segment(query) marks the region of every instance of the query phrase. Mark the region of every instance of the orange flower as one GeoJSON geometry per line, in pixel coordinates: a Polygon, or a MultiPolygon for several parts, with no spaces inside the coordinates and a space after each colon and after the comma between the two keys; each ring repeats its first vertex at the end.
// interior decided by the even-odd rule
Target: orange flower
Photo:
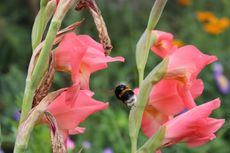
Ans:
{"type": "Polygon", "coordinates": [[[219,20],[219,25],[221,28],[225,28],[224,29],[229,27],[230,26],[230,22],[228,18],[224,17],[220,19],[219,20]]]}
{"type": "Polygon", "coordinates": [[[212,23],[208,23],[203,26],[204,30],[209,33],[212,34],[216,34],[216,35],[221,33],[223,31],[222,27],[221,29],[218,23],[219,22],[210,22],[212,23]]]}
{"type": "Polygon", "coordinates": [[[180,4],[182,6],[187,6],[191,4],[191,0],[177,0],[178,4],[180,4]]]}
{"type": "Polygon", "coordinates": [[[204,11],[202,12],[198,12],[197,15],[198,20],[204,22],[203,29],[207,32],[211,34],[212,34],[216,35],[221,33],[227,28],[230,26],[230,22],[228,18],[224,17],[219,19],[215,17],[213,13],[208,11],[204,11]]]}
{"type": "Polygon", "coordinates": [[[216,20],[216,18],[214,14],[212,12],[208,11],[200,11],[202,12],[197,12],[197,14],[196,15],[198,20],[201,21],[206,22],[210,22],[216,20]]]}
{"type": "Polygon", "coordinates": [[[203,27],[205,31],[211,34],[218,34],[222,33],[225,29],[229,27],[230,23],[229,19],[227,18],[223,18],[219,19],[218,21],[218,19],[208,23],[204,24],[204,25],[203,27]]]}

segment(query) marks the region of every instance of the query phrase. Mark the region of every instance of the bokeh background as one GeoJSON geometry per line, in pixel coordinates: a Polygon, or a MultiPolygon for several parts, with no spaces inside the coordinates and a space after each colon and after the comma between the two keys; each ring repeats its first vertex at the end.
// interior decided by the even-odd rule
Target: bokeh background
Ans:
{"type": "MultiPolygon", "coordinates": [[[[102,101],[110,102],[110,108],[95,114],[87,119],[81,126],[88,128],[84,134],[71,137],[75,144],[75,149],[69,152],[76,153],[83,146],[83,153],[128,153],[130,144],[128,133],[128,109],[116,99],[113,92],[114,87],[121,82],[128,83],[133,89],[137,84],[138,79],[135,63],[135,44],[146,26],[149,13],[154,2],[153,0],[97,0],[99,6],[107,24],[109,33],[114,47],[111,54],[113,56],[121,55],[126,58],[126,63],[113,63],[109,64],[109,68],[93,74],[90,84],[91,88],[95,93],[95,98],[102,101]]],[[[8,153],[12,152],[16,133],[18,114],[22,101],[28,64],[32,52],[30,39],[31,31],[34,19],[38,10],[38,0],[1,0],[0,3],[0,130],[0,140],[1,148],[0,152],[8,153]]],[[[158,29],[170,32],[174,34],[177,44],[192,44],[196,46],[205,53],[216,55],[223,68],[222,76],[220,80],[221,84],[221,88],[229,86],[230,72],[230,33],[229,25],[230,11],[230,0],[169,0],[157,27],[158,29]]],[[[213,116],[217,118],[225,118],[226,122],[222,129],[217,133],[217,138],[204,146],[193,149],[189,149],[186,145],[180,144],[170,147],[161,150],[165,153],[230,153],[230,124],[228,121],[230,117],[230,90],[225,93],[221,92],[216,84],[212,64],[205,68],[199,76],[204,81],[205,89],[202,95],[196,100],[198,104],[209,101],[219,96],[222,102],[222,107],[214,112],[213,116]]],[[[46,153],[51,152],[51,147],[48,129],[45,125],[38,125],[33,132],[29,146],[29,152],[34,153],[38,153],[42,152],[46,153]]],[[[97,32],[92,19],[88,11],[78,12],[72,10],[66,17],[62,26],[64,27],[82,18],[86,19],[82,25],[77,29],[77,33],[88,34],[98,40],[97,32]]],[[[59,73],[55,77],[54,84],[52,88],[54,90],[70,85],[69,76],[59,73]]],[[[150,71],[161,59],[150,53],[146,72],[150,71]]],[[[140,144],[147,140],[141,133],[140,144]]]]}

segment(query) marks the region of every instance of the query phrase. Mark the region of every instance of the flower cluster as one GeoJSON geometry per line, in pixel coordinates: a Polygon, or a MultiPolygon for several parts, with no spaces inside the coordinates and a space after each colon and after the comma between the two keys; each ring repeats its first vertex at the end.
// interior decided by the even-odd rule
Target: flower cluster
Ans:
{"type": "Polygon", "coordinates": [[[92,98],[94,93],[90,90],[89,83],[89,79],[92,73],[102,69],[106,68],[108,62],[119,61],[124,61],[123,57],[115,57],[105,56],[103,46],[92,39],[92,38],[87,35],[77,35],[71,32],[66,34],[61,42],[55,51],[55,69],[58,71],[63,71],[71,74],[73,84],[71,87],[67,88],[48,106],[47,110],[54,116],[57,121],[58,126],[62,133],[66,143],[67,141],[68,135],[83,133],[84,132],[84,128],[79,127],[79,124],[85,120],[88,116],[98,111],[105,109],[108,105],[108,104],[96,100],[92,98]]]}
{"type": "Polygon", "coordinates": [[[218,18],[211,12],[207,11],[203,11],[201,12],[197,12],[197,19],[202,22],[203,22],[203,29],[207,32],[211,34],[212,34],[216,35],[222,33],[225,29],[229,28],[230,24],[230,20],[226,17],[218,18]]]}
{"type": "Polygon", "coordinates": [[[173,36],[172,34],[156,30],[152,32],[156,35],[157,40],[151,48],[153,52],[162,58],[169,58],[169,63],[165,77],[161,80],[153,87],[148,100],[148,103],[145,109],[142,120],[142,130],[146,136],[151,137],[162,125],[166,125],[166,131],[163,146],[172,145],[179,142],[185,142],[191,147],[196,147],[202,145],[215,138],[214,133],[224,124],[224,119],[216,119],[209,117],[212,111],[220,106],[220,100],[216,99],[204,104],[197,106],[194,99],[202,94],[204,87],[202,80],[197,78],[202,69],[207,65],[217,60],[215,56],[206,55],[192,45],[188,45],[177,48],[174,44],[173,46],[173,36]]]}

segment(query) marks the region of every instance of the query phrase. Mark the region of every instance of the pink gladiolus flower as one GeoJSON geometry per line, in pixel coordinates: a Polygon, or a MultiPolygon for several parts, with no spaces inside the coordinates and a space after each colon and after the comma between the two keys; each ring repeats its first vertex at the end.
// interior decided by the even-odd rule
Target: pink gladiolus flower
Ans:
{"type": "Polygon", "coordinates": [[[170,33],[165,32],[157,30],[154,30],[153,32],[156,36],[156,41],[152,47],[151,48],[152,51],[159,56],[163,58],[168,55],[172,53],[176,48],[175,44],[174,46],[173,43],[173,35],[170,33]]]}
{"type": "MultiPolygon", "coordinates": [[[[215,138],[215,134],[214,133],[223,125],[225,120],[223,119],[218,119],[210,118],[209,116],[213,110],[218,108],[220,105],[220,99],[216,99],[212,101],[198,106],[186,112],[171,119],[164,124],[166,127],[166,132],[164,141],[163,146],[167,146],[175,144],[179,142],[183,142],[187,143],[190,147],[195,147],[203,145],[209,141],[215,138]]],[[[149,137],[153,135],[155,131],[152,129],[154,129],[153,125],[149,124],[147,121],[151,122],[151,117],[146,119],[145,123],[148,123],[142,125],[142,129],[145,135],[149,137]]]]}
{"type": "Polygon", "coordinates": [[[120,61],[124,61],[124,57],[115,57],[113,58],[109,56],[105,56],[105,51],[103,48],[103,46],[95,41],[90,37],[86,35],[76,35],[76,34],[72,32],[65,35],[65,36],[57,48],[55,52],[56,66],[55,66],[57,70],[63,71],[70,72],[72,77],[72,81],[75,83],[80,83],[81,89],[89,89],[89,80],[91,73],[106,68],[108,62],[120,61]]]}
{"type": "MultiPolygon", "coordinates": [[[[192,108],[196,106],[194,99],[202,93],[203,89],[203,82],[200,80],[194,80],[190,85],[186,85],[183,83],[177,80],[169,79],[163,79],[154,86],[153,87],[149,96],[148,104],[147,105],[144,112],[142,121],[142,125],[148,124],[152,126],[148,126],[154,131],[157,131],[161,125],[162,125],[172,118],[173,118],[173,116],[178,114],[182,112],[183,110],[187,110],[192,108]]],[[[137,96],[138,92],[136,88],[134,91],[137,96]]]]}
{"type": "MultiPolygon", "coordinates": [[[[159,129],[159,127],[178,114],[184,110],[188,110],[194,108],[196,105],[194,99],[202,94],[204,88],[203,83],[200,79],[196,79],[197,76],[202,69],[208,64],[216,60],[216,57],[203,54],[198,49],[193,46],[185,46],[180,48],[174,49],[173,52],[167,52],[164,56],[169,58],[169,62],[166,77],[156,84],[153,88],[151,92],[149,97],[149,101],[147,105],[143,115],[142,126],[149,124],[152,131],[154,132],[159,129]]],[[[161,39],[165,39],[169,40],[166,34],[165,38],[162,35],[161,39]]]]}
{"type": "Polygon", "coordinates": [[[62,132],[65,139],[66,141],[67,136],[70,134],[77,134],[82,133],[84,132],[84,128],[82,128],[78,127],[80,123],[84,121],[88,116],[94,113],[104,109],[108,107],[108,104],[93,99],[92,96],[92,92],[85,90],[83,90],[79,89],[79,85],[74,84],[72,87],[68,88],[64,91],[48,106],[47,111],[49,111],[55,118],[59,127],[62,132]]]}

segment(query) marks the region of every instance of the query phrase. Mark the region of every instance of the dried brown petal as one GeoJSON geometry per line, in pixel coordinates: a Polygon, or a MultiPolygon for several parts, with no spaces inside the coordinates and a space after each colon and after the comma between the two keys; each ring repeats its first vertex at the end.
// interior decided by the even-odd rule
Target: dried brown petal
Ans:
{"type": "Polygon", "coordinates": [[[109,55],[112,49],[112,46],[110,38],[108,34],[106,25],[103,18],[101,14],[101,12],[96,3],[95,0],[79,0],[77,1],[76,10],[81,10],[85,8],[89,9],[90,12],[94,20],[96,27],[97,28],[100,41],[100,42],[105,50],[105,55],[109,55]]]}
{"type": "Polygon", "coordinates": [[[49,123],[50,127],[51,137],[52,143],[53,153],[65,153],[67,152],[65,147],[64,140],[62,134],[59,129],[55,118],[54,117],[50,112],[45,112],[45,115],[49,123]]]}

